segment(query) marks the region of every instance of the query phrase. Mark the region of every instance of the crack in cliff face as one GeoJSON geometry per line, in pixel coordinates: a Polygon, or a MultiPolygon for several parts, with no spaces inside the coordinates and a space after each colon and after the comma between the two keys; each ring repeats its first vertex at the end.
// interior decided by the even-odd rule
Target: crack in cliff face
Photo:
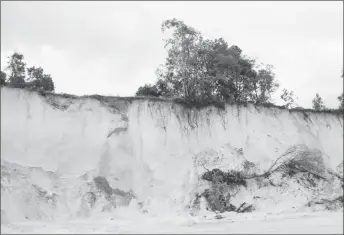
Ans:
{"type": "Polygon", "coordinates": [[[218,108],[217,113],[219,115],[222,126],[224,130],[227,130],[228,121],[227,118],[227,111],[225,110],[219,110],[218,108]]]}

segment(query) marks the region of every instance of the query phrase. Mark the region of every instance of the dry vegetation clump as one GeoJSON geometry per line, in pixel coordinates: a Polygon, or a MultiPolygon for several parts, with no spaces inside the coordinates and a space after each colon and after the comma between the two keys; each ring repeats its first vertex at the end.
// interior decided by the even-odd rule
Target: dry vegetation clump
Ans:
{"type": "Polygon", "coordinates": [[[127,192],[117,188],[113,189],[110,185],[106,178],[101,176],[98,176],[94,178],[94,182],[96,186],[99,191],[104,193],[105,195],[105,199],[109,201],[115,208],[116,206],[116,199],[120,198],[124,200],[126,202],[123,204],[128,205],[133,198],[137,198],[136,197],[133,191],[131,190],[127,192]]]}
{"type": "Polygon", "coordinates": [[[239,171],[232,170],[227,172],[223,172],[222,170],[218,169],[214,169],[206,172],[200,177],[204,180],[210,182],[210,188],[205,190],[202,194],[196,196],[199,197],[203,197],[207,200],[208,205],[212,211],[218,211],[222,212],[229,211],[235,211],[238,209],[230,203],[232,197],[233,197],[239,192],[241,187],[247,187],[247,183],[245,179],[243,174],[239,171]]]}
{"type": "MultiPolygon", "coordinates": [[[[267,171],[261,174],[257,174],[257,167],[254,163],[247,161],[244,162],[239,170],[231,170],[226,172],[219,169],[215,169],[209,170],[205,168],[206,172],[202,174],[201,179],[210,182],[210,187],[200,194],[196,194],[196,204],[202,196],[205,198],[208,204],[209,210],[222,212],[226,211],[247,212],[254,210],[254,207],[244,202],[237,208],[230,203],[232,198],[236,196],[243,187],[247,188],[247,181],[252,179],[261,184],[260,187],[265,187],[270,185],[275,186],[279,186],[271,183],[272,175],[280,175],[282,181],[285,181],[291,178],[295,178],[300,184],[306,180],[312,188],[321,187],[318,185],[320,181],[327,182],[330,180],[327,175],[328,170],[325,165],[322,151],[315,149],[311,149],[304,145],[294,145],[288,149],[279,157],[271,165],[267,171]],[[268,182],[268,184],[264,184],[264,182],[268,182]]],[[[342,201],[342,196],[334,200],[321,199],[330,206],[330,204],[336,205],[342,201]]]]}

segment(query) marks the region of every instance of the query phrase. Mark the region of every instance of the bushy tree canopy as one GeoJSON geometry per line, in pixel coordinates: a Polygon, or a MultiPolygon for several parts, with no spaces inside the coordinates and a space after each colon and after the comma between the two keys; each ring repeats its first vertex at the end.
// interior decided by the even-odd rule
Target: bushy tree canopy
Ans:
{"type": "Polygon", "coordinates": [[[313,105],[313,109],[318,110],[318,111],[326,109],[325,105],[324,104],[322,99],[318,93],[316,93],[316,95],[314,99],[312,101],[313,105]]]}
{"type": "Polygon", "coordinates": [[[265,103],[270,101],[272,93],[277,89],[279,85],[275,78],[272,65],[261,66],[257,66],[254,60],[244,55],[239,47],[235,45],[231,46],[222,38],[212,40],[204,38],[200,32],[181,21],[176,19],[164,21],[162,27],[162,32],[169,31],[172,33],[170,37],[164,40],[168,54],[165,63],[158,68],[158,81],[153,85],[146,84],[138,89],[136,95],[144,96],[167,97],[178,97],[196,103],[206,100],[229,101],[265,103]]]}
{"type": "Polygon", "coordinates": [[[23,62],[24,57],[22,54],[18,53],[14,53],[9,57],[8,58],[9,60],[7,64],[8,64],[7,69],[9,69],[10,70],[9,83],[10,86],[20,88],[24,88],[25,86],[25,73],[26,63],[23,62]]]}
{"type": "Polygon", "coordinates": [[[50,91],[54,91],[55,87],[52,79],[50,74],[45,74],[42,67],[37,67],[33,66],[26,69],[26,64],[24,61],[24,57],[22,54],[15,52],[9,57],[8,65],[6,69],[10,71],[10,75],[7,83],[6,78],[6,73],[1,71],[1,85],[7,84],[12,87],[21,88],[27,87],[32,89],[39,90],[50,91]]]}
{"type": "Polygon", "coordinates": [[[41,90],[50,91],[54,91],[54,84],[50,74],[44,74],[43,68],[39,67],[37,68],[34,66],[27,69],[28,75],[28,81],[27,83],[28,87],[41,90]]]}

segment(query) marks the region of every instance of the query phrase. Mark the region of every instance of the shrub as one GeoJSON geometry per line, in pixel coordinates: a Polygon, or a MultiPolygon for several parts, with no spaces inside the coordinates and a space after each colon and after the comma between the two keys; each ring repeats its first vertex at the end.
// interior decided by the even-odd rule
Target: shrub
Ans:
{"type": "Polygon", "coordinates": [[[224,172],[219,169],[214,169],[204,173],[201,178],[204,180],[209,181],[211,185],[210,189],[206,189],[201,195],[205,198],[211,210],[216,211],[224,212],[225,211],[235,211],[236,207],[230,203],[231,198],[235,196],[240,190],[241,186],[247,187],[246,181],[243,177],[243,175],[241,172],[232,170],[227,172],[224,172]]]}
{"type": "Polygon", "coordinates": [[[160,97],[160,94],[158,90],[154,85],[147,84],[144,86],[139,88],[137,92],[136,91],[136,96],[141,96],[156,97],[160,97]]]}
{"type": "Polygon", "coordinates": [[[123,203],[127,205],[128,205],[133,198],[137,198],[136,197],[135,193],[131,190],[130,190],[127,192],[117,188],[113,189],[110,185],[106,178],[101,176],[98,176],[94,178],[94,181],[96,186],[100,191],[105,193],[105,197],[112,205],[116,206],[116,198],[123,198],[125,202],[123,203]]]}

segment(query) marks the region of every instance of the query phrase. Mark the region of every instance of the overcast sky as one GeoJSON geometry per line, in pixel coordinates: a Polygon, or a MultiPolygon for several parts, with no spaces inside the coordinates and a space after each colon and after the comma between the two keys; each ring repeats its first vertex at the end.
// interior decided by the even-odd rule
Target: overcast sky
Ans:
{"type": "Polygon", "coordinates": [[[304,107],[311,107],[311,101],[317,91],[323,97],[327,106],[338,107],[337,97],[343,90],[343,80],[340,76],[343,66],[343,1],[321,2],[316,1],[302,2],[295,1],[285,2],[202,2],[101,2],[95,1],[65,2],[1,2],[1,70],[6,65],[6,57],[14,51],[21,52],[28,65],[42,66],[46,72],[52,75],[57,92],[69,93],[78,95],[92,94],[130,96],[134,95],[138,87],[148,82],[155,82],[155,71],[158,65],[164,63],[166,53],[163,47],[161,24],[164,20],[175,17],[200,31],[206,36],[214,38],[222,37],[231,45],[238,45],[246,55],[256,58],[260,62],[275,65],[276,78],[281,82],[281,88],[277,92],[276,98],[283,88],[294,90],[299,98],[298,103],[304,107]]]}

